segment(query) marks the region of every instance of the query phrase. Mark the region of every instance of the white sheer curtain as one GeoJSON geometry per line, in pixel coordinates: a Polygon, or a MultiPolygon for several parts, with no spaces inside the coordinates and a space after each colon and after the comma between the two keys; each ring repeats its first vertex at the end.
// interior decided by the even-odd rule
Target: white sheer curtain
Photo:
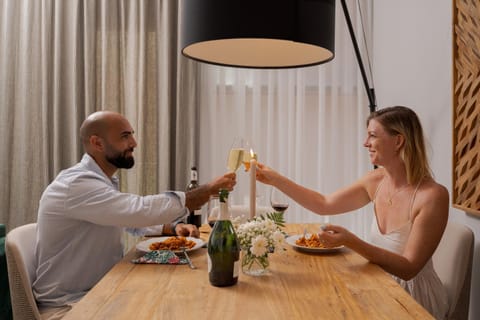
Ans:
{"type": "MultiPolygon", "coordinates": [[[[200,110],[200,178],[221,174],[225,171],[228,152],[234,137],[240,136],[251,140],[259,161],[268,165],[300,184],[324,193],[331,192],[354,181],[371,169],[366,151],[362,145],[366,129],[365,121],[369,111],[367,99],[340,4],[338,3],[336,25],[336,55],[333,61],[324,65],[300,69],[278,70],[260,70],[229,68],[207,65],[201,65],[199,106],[200,110]]],[[[340,224],[362,236],[366,234],[372,215],[370,207],[348,214],[321,217],[302,208],[292,202],[285,215],[288,222],[328,222],[340,224]]],[[[349,6],[361,47],[366,43],[372,49],[369,34],[373,1],[366,0],[361,3],[350,1],[349,6]],[[362,38],[360,12],[366,29],[367,41],[362,38]]],[[[232,195],[232,203],[248,205],[249,187],[248,176],[241,167],[238,172],[238,184],[232,195]]],[[[257,182],[257,204],[269,206],[269,187],[257,182]]]]}

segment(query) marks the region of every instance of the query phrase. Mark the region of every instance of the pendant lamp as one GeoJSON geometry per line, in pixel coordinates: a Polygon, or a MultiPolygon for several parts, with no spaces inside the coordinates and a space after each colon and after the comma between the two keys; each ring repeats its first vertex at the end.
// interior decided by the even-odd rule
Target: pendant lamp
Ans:
{"type": "MultiPolygon", "coordinates": [[[[335,0],[182,0],[181,5],[181,28],[180,40],[182,53],[187,57],[202,62],[224,66],[265,69],[296,68],[317,65],[333,60],[335,53],[335,0]]],[[[375,111],[376,105],[374,89],[369,86],[364,67],[345,0],[341,0],[343,10],[369,101],[371,112],[375,111]]]]}
{"type": "Polygon", "coordinates": [[[188,57],[203,62],[226,66],[253,68],[291,68],[318,65],[334,59],[335,19],[335,0],[243,0],[239,1],[227,0],[183,0],[181,11],[181,41],[182,53],[188,57]]]}

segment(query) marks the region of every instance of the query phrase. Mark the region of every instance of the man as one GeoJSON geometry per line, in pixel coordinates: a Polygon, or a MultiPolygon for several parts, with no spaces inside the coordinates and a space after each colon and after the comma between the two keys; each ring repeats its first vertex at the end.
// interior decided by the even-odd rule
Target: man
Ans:
{"type": "Polygon", "coordinates": [[[160,225],[159,230],[162,234],[199,236],[199,231],[194,225],[184,224],[183,220],[188,212],[203,205],[212,194],[217,194],[220,188],[232,190],[236,182],[235,173],[228,173],[189,192],[166,192],[158,195],[142,196],[118,192],[118,180],[114,175],[119,168],[130,169],[134,164],[133,152],[137,144],[133,136],[134,132],[129,122],[120,114],[108,111],[101,111],[92,114],[85,120],[80,129],[80,137],[86,153],[78,164],[61,172],[45,190],[40,200],[38,215],[38,230],[36,254],[38,264],[33,288],[36,299],[44,318],[59,319],[82,297],[122,258],[123,248],[121,238],[125,226],[134,229],[160,225]]]}

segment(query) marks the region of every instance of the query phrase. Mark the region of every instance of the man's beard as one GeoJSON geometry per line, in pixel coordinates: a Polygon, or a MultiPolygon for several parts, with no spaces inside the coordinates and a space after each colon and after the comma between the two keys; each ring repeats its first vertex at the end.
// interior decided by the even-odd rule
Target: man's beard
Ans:
{"type": "Polygon", "coordinates": [[[133,150],[134,149],[130,149],[123,152],[124,153],[119,152],[113,156],[106,156],[107,161],[114,165],[115,167],[120,168],[128,169],[133,167],[134,165],[134,157],[132,156],[126,156],[127,151],[128,152],[132,152],[133,150]]]}

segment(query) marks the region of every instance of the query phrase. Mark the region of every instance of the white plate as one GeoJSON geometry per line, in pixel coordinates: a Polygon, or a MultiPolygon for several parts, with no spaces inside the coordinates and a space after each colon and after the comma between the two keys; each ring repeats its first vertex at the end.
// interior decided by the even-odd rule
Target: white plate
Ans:
{"type": "MultiPolygon", "coordinates": [[[[303,233],[298,235],[293,235],[286,238],[286,242],[290,245],[296,249],[300,251],[315,253],[327,253],[336,252],[340,250],[345,247],[343,245],[341,246],[329,248],[318,248],[301,246],[296,244],[296,242],[299,238],[303,237],[303,233]]],[[[310,238],[310,234],[306,234],[307,239],[309,236],[310,238]]]]}
{"type": "MultiPolygon", "coordinates": [[[[140,242],[136,245],[136,249],[139,251],[144,252],[148,252],[153,251],[149,249],[150,244],[154,243],[155,242],[162,242],[171,237],[172,236],[164,236],[162,237],[158,237],[150,238],[146,240],[140,242]]],[[[195,242],[195,246],[186,250],[186,252],[188,252],[196,250],[202,247],[205,243],[202,239],[191,237],[186,237],[187,239],[195,242]]],[[[182,252],[180,251],[173,251],[176,252],[182,252]]]]}

